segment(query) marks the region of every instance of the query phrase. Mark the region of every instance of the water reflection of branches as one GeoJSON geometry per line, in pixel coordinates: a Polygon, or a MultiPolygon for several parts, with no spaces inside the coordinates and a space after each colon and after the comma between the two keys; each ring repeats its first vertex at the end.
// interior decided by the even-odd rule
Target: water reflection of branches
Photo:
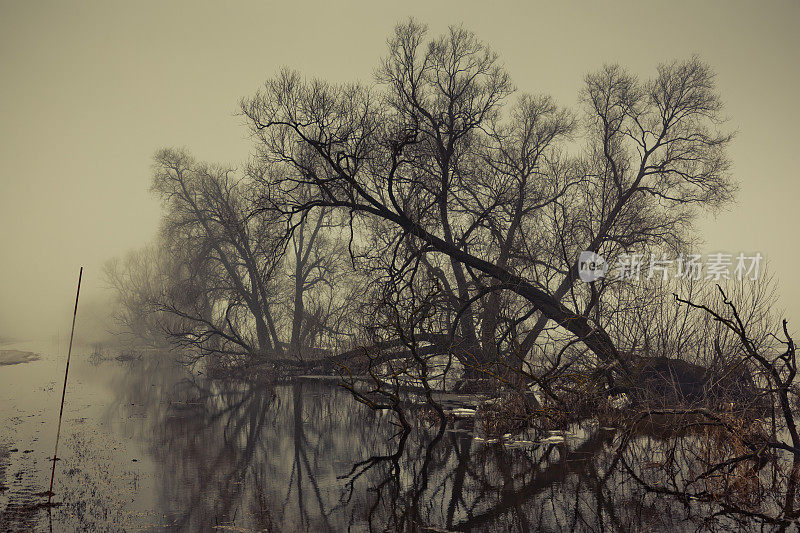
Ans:
{"type": "MultiPolygon", "coordinates": [[[[121,404],[143,406],[146,416],[134,418],[143,437],[152,435],[152,453],[166,474],[161,481],[163,509],[179,529],[193,530],[213,524],[254,528],[329,531],[351,527],[375,530],[552,530],[743,528],[788,526],[798,515],[796,508],[798,469],[786,456],[757,447],[748,427],[735,425],[734,417],[715,420],[700,413],[651,411],[630,422],[622,432],[589,424],[569,428],[576,435],[560,444],[531,443],[515,447],[515,438],[494,444],[483,443],[474,433],[447,426],[403,403],[410,428],[399,431],[391,412],[362,408],[348,391],[315,381],[297,380],[286,386],[250,376],[248,380],[187,378],[166,371],[163,364],[129,374],[121,404]]],[[[531,432],[530,441],[541,441],[543,434],[531,432]]]]}

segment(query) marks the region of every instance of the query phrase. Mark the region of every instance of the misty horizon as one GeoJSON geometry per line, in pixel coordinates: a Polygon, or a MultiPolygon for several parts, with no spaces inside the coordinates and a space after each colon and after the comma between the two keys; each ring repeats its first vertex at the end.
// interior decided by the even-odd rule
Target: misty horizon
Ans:
{"type": "Polygon", "coordinates": [[[443,6],[396,7],[394,16],[365,6],[354,19],[328,7],[304,15],[315,38],[299,36],[288,21],[300,19],[296,8],[250,4],[247,18],[205,6],[183,11],[177,3],[166,6],[124,4],[109,6],[5,3],[2,36],[3,149],[0,158],[0,220],[5,228],[0,245],[6,252],[0,267],[0,336],[23,338],[48,336],[68,327],[72,292],[79,266],[85,266],[86,324],[103,320],[103,307],[110,295],[101,276],[103,263],[147,244],[158,233],[159,201],[149,193],[152,155],[161,147],[189,147],[199,158],[242,167],[251,153],[251,141],[237,109],[238,101],[287,64],[306,76],[342,81],[357,79],[369,83],[388,32],[396,21],[412,14],[438,31],[455,22],[475,32],[500,53],[518,88],[553,95],[559,104],[574,108],[583,76],[605,63],[618,62],[639,76],[648,77],[659,62],[698,54],[715,69],[731,129],[738,132],[730,151],[734,177],[741,186],[736,199],[715,217],[708,215],[697,224],[704,252],[762,253],[778,283],[780,298],[791,324],[800,311],[800,284],[794,275],[800,252],[783,234],[792,227],[793,201],[800,192],[794,173],[794,131],[798,110],[791,100],[800,78],[797,65],[798,35],[790,29],[800,8],[793,1],[763,9],[747,3],[705,3],[692,5],[692,15],[686,18],[676,6],[648,6],[632,3],[614,13],[615,32],[604,30],[602,7],[574,5],[562,13],[549,6],[529,6],[501,23],[485,17],[477,6],[452,13],[443,6]],[[655,46],[646,46],[652,31],[640,19],[671,28],[672,35],[655,46]],[[336,37],[337,46],[314,46],[327,36],[336,37]]]}

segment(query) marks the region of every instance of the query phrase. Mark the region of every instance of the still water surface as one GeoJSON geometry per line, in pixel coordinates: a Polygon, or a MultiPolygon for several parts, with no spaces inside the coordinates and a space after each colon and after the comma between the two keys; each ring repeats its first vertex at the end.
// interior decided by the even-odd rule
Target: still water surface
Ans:
{"type": "MultiPolygon", "coordinates": [[[[444,428],[436,424],[424,424],[402,437],[388,413],[365,408],[330,380],[298,379],[280,384],[258,379],[208,379],[172,362],[168,354],[136,360],[91,357],[89,348],[74,351],[54,491],[58,505],[48,512],[37,493],[47,490],[65,357],[49,344],[22,344],[4,347],[38,352],[40,360],[0,368],[0,531],[434,531],[697,530],[703,511],[661,495],[649,493],[631,479],[616,449],[614,432],[589,423],[563,432],[564,442],[546,442],[542,435],[526,434],[491,443],[462,421],[444,428]]],[[[726,527],[723,517],[714,526],[726,527]]]]}

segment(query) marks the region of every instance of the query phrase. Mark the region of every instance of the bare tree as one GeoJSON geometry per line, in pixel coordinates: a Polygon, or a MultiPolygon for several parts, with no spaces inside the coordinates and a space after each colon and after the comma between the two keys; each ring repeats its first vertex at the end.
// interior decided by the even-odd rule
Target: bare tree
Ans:
{"type": "Polygon", "coordinates": [[[107,279],[117,289],[122,326],[142,339],[154,336],[156,329],[166,333],[177,345],[194,347],[199,355],[215,354],[232,357],[255,354],[276,361],[326,355],[338,333],[330,322],[333,316],[342,316],[345,300],[337,284],[342,271],[340,226],[328,212],[322,211],[292,220],[271,206],[271,174],[255,164],[239,177],[234,169],[200,163],[183,151],[163,150],[156,153],[152,189],[164,202],[161,238],[144,251],[129,255],[124,262],[110,261],[107,267],[107,279]]]}
{"type": "Polygon", "coordinates": [[[107,283],[115,292],[115,304],[114,317],[122,333],[131,335],[136,341],[158,342],[162,338],[163,326],[171,319],[157,310],[159,300],[170,286],[170,280],[177,279],[179,267],[170,254],[166,253],[166,249],[156,243],[152,243],[139,250],[132,251],[122,258],[113,258],[104,264],[104,276],[107,283]]]}
{"type": "Polygon", "coordinates": [[[353,228],[361,229],[365,218],[381,219],[386,247],[401,269],[418,261],[426,266],[425,276],[438,277],[456,322],[453,329],[463,341],[458,355],[467,367],[488,370],[497,362],[497,340],[517,336],[517,350],[524,359],[550,320],[584,343],[604,362],[619,360],[619,353],[601,321],[589,314],[602,296],[597,285],[578,285],[577,253],[585,249],[609,255],[681,244],[696,206],[716,206],[731,196],[725,149],[731,135],[717,132],[721,108],[709,68],[697,59],[660,66],[656,77],[644,83],[613,65],[587,77],[583,100],[587,113],[579,128],[572,116],[544,97],[522,96],[509,117],[502,114],[513,87],[496,54],[465,29],[456,28],[426,43],[426,27],[412,21],[398,26],[377,75],[378,86],[333,85],[323,81],[304,81],[298,73],[285,71],[241,105],[267,161],[289,169],[277,183],[285,192],[283,209],[294,214],[332,207],[349,216],[353,228]],[[314,191],[312,196],[291,194],[298,189],[314,191]],[[502,320],[507,331],[497,332],[498,320],[502,320]],[[483,304],[483,313],[472,310],[483,304]],[[496,309],[509,308],[503,316],[496,309]]]}
{"type": "Polygon", "coordinates": [[[181,286],[180,293],[162,302],[164,309],[193,322],[195,327],[188,331],[170,331],[175,337],[200,345],[210,338],[221,340],[234,353],[274,353],[278,340],[273,316],[272,277],[280,262],[281,239],[268,212],[258,210],[248,196],[248,192],[230,169],[200,164],[184,152],[164,150],[156,153],[153,189],[163,200],[166,212],[163,224],[163,234],[167,245],[178,251],[184,261],[186,275],[181,286]],[[248,327],[254,325],[255,334],[251,336],[248,327]]]}

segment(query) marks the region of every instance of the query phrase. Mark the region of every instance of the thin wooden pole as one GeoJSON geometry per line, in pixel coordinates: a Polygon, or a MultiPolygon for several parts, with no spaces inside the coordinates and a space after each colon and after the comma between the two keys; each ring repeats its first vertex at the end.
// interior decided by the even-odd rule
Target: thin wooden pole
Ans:
{"type": "Polygon", "coordinates": [[[48,507],[51,503],[55,469],[57,457],[57,452],[59,441],[63,412],[68,373],[76,319],[83,267],[80,267],[79,277],[76,295],[68,353],[66,364],[65,375],[62,393],[58,423],[53,462],[51,473],[50,487],[48,491],[48,507]]]}

